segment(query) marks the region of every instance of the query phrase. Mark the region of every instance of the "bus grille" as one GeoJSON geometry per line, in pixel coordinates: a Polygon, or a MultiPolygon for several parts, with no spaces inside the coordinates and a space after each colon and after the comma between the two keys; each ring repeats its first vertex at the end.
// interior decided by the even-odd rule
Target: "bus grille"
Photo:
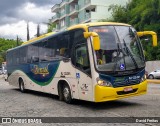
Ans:
{"type": "Polygon", "coordinates": [[[126,81],[116,82],[113,84],[113,87],[116,87],[114,88],[119,87],[128,86],[135,85],[140,83],[140,80],[134,80],[130,81],[126,81]]]}
{"type": "Polygon", "coordinates": [[[117,91],[118,96],[119,95],[123,95],[127,94],[134,93],[138,90],[136,89],[132,89],[134,90],[126,92],[124,91],[117,91]]]}

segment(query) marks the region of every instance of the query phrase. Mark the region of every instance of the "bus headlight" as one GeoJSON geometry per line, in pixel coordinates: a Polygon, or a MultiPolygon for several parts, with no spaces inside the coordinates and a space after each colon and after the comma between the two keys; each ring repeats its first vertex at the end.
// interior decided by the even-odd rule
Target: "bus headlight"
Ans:
{"type": "Polygon", "coordinates": [[[146,75],[145,75],[141,78],[141,82],[145,81],[146,79],[146,75]]]}
{"type": "Polygon", "coordinates": [[[97,80],[97,84],[100,86],[102,86],[111,87],[112,85],[109,81],[105,81],[98,78],[95,80],[97,80]]]}

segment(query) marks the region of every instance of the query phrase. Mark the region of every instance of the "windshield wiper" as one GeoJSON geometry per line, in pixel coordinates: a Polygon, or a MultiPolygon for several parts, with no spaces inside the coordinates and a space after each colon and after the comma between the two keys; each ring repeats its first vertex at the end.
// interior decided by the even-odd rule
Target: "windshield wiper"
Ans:
{"type": "Polygon", "coordinates": [[[133,38],[133,40],[136,39],[135,42],[137,43],[135,44],[139,46],[137,47],[140,53],[140,55],[139,55],[141,59],[145,62],[145,59],[143,55],[143,51],[138,47],[141,47],[141,44],[138,42],[136,42],[140,40],[139,39],[136,33],[136,31],[133,31],[129,26],[129,31],[131,35],[133,38]]]}
{"type": "MultiPolygon", "coordinates": [[[[116,30],[115,27],[114,27],[118,40],[119,43],[117,43],[117,55],[116,60],[113,71],[115,72],[113,73],[115,73],[118,61],[118,58],[122,51],[123,56],[124,64],[127,64],[125,62],[125,56],[127,55],[125,51],[123,49],[121,44],[120,39],[116,30]],[[121,49],[120,51],[120,47],[121,45],[121,49]]],[[[125,66],[125,71],[126,69],[126,65],[125,66]]]]}
{"type": "Polygon", "coordinates": [[[136,68],[137,70],[138,68],[138,67],[137,63],[134,58],[132,54],[128,48],[124,39],[123,40],[125,49],[126,49],[133,62],[136,68]]]}
{"type": "Polygon", "coordinates": [[[120,54],[120,50],[119,43],[117,43],[117,54],[115,63],[113,71],[115,72],[113,73],[115,73],[118,61],[118,58],[120,54]]]}

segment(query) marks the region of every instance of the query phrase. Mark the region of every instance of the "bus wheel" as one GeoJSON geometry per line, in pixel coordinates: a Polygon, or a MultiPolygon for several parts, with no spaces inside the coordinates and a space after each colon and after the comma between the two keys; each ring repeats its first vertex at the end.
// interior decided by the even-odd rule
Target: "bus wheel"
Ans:
{"type": "Polygon", "coordinates": [[[62,90],[64,101],[69,104],[72,102],[71,92],[69,87],[66,83],[63,88],[63,92],[62,90]]]}
{"type": "Polygon", "coordinates": [[[24,83],[22,79],[20,79],[19,82],[19,88],[22,93],[26,92],[25,91],[24,83]]]}

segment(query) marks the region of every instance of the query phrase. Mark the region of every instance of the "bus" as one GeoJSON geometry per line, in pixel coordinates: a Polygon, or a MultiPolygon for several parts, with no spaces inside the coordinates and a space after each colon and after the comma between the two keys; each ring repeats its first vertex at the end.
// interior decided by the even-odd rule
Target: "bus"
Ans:
{"type": "MultiPolygon", "coordinates": [[[[48,93],[59,96],[59,99],[67,103],[71,103],[75,99],[76,99],[94,102],[103,102],[145,94],[147,91],[147,82],[145,74],[145,59],[142,46],[138,34],[142,36],[141,32],[138,33],[132,26],[124,23],[102,22],[98,22],[94,23],[90,23],[74,25],[63,31],[55,33],[48,34],[30,41],[28,42],[24,42],[21,46],[7,50],[7,62],[8,80],[10,84],[19,88],[21,92],[25,92],[26,89],[48,93]]],[[[154,34],[153,46],[157,46],[157,41],[154,34]]]]}

